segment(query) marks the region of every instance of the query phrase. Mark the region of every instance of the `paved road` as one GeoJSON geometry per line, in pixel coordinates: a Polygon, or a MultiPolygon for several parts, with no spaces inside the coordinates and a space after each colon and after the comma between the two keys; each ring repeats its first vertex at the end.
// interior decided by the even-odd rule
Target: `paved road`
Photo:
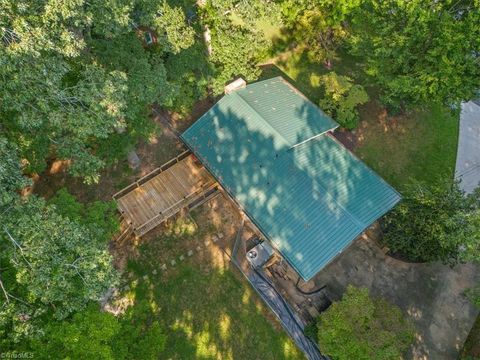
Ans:
{"type": "Polygon", "coordinates": [[[456,164],[455,177],[460,180],[460,188],[467,193],[471,193],[480,184],[480,105],[472,101],[466,103],[462,103],[462,108],[460,118],[460,124],[459,139],[456,164]]]}

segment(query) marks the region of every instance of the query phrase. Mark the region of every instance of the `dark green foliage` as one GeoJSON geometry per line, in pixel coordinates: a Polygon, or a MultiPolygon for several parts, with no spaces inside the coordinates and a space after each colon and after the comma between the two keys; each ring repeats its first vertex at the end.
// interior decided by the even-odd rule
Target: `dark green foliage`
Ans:
{"type": "Polygon", "coordinates": [[[350,40],[353,52],[366,60],[368,65],[367,72],[383,87],[383,102],[394,108],[425,102],[439,102],[445,104],[450,104],[465,100],[471,99],[480,85],[480,68],[478,64],[478,50],[480,46],[480,4],[477,0],[457,1],[442,0],[438,1],[416,0],[412,1],[378,0],[363,1],[353,17],[352,29],[355,36],[350,40]]]}
{"type": "Polygon", "coordinates": [[[335,51],[343,42],[348,35],[346,20],[349,15],[359,4],[360,0],[336,1],[329,0],[317,1],[294,1],[288,0],[283,2],[282,9],[286,24],[290,31],[292,38],[302,46],[304,46],[308,49],[309,55],[316,59],[324,61],[327,66],[331,66],[331,61],[336,55],[335,51]]]}
{"type": "Polygon", "coordinates": [[[117,346],[113,340],[120,330],[120,325],[118,321],[112,314],[100,311],[99,306],[95,304],[91,304],[86,309],[75,314],[71,319],[58,322],[49,322],[45,329],[45,335],[39,340],[33,342],[32,349],[36,355],[43,359],[49,359],[54,353],[58,358],[79,359],[96,359],[111,360],[115,359],[113,349],[117,346]]]}
{"type": "Polygon", "coordinates": [[[480,308],[480,284],[476,286],[467,290],[466,293],[466,295],[471,302],[476,306],[479,308],[480,308]]]}
{"type": "Polygon", "coordinates": [[[325,90],[324,98],[320,102],[320,107],[331,116],[343,127],[350,130],[356,128],[358,124],[359,116],[357,108],[358,106],[366,103],[369,99],[368,95],[361,85],[355,84],[348,76],[337,75],[334,71],[322,76],[321,81],[325,90]]]}
{"type": "Polygon", "coordinates": [[[88,228],[97,241],[107,243],[119,228],[119,222],[116,215],[116,204],[112,201],[107,202],[101,201],[97,201],[85,205],[78,202],[74,196],[70,194],[66,188],[62,188],[50,199],[49,203],[55,205],[58,213],[88,228]]]}
{"type": "Polygon", "coordinates": [[[318,328],[318,324],[317,319],[316,319],[304,327],[304,331],[305,335],[314,340],[318,342],[318,333],[319,329],[318,328]]]}
{"type": "Polygon", "coordinates": [[[411,323],[405,319],[399,308],[383,299],[370,297],[367,289],[359,289],[349,285],[341,301],[335,303],[325,312],[320,315],[318,327],[318,341],[323,353],[336,360],[349,360],[353,359],[362,360],[396,360],[402,358],[403,354],[414,341],[414,329],[411,323]]]}
{"type": "Polygon", "coordinates": [[[181,113],[187,113],[193,106],[195,102],[207,96],[207,87],[209,83],[209,79],[213,72],[212,66],[207,60],[207,56],[205,47],[203,43],[197,42],[194,45],[176,54],[168,56],[165,64],[167,71],[167,77],[169,82],[174,90],[175,96],[172,101],[170,108],[181,113]]]}
{"type": "Polygon", "coordinates": [[[202,12],[202,20],[211,29],[211,39],[212,53],[210,58],[215,66],[216,71],[214,76],[213,85],[214,93],[218,94],[222,92],[225,84],[238,77],[242,77],[246,80],[251,81],[257,79],[260,74],[260,70],[257,65],[267,55],[269,44],[265,38],[263,33],[254,26],[254,21],[258,19],[257,14],[252,11],[254,2],[209,1],[202,12]]]}
{"type": "Polygon", "coordinates": [[[79,224],[57,213],[55,207],[46,205],[44,200],[32,197],[27,201],[18,200],[10,210],[2,216],[2,232],[0,232],[0,243],[16,272],[15,280],[28,290],[28,297],[24,301],[30,303],[34,312],[53,306],[55,318],[63,318],[80,309],[90,300],[98,300],[116,281],[116,275],[112,263],[112,259],[105,246],[105,242],[98,240],[88,227],[79,224]]]}
{"type": "Polygon", "coordinates": [[[146,300],[140,300],[135,306],[135,308],[130,308],[120,321],[121,326],[121,330],[114,340],[115,345],[115,358],[128,360],[133,358],[140,359],[157,359],[165,347],[166,337],[158,321],[152,320],[152,311],[151,304],[146,300]]]}
{"type": "Polygon", "coordinates": [[[404,194],[404,199],[385,219],[383,224],[385,231],[384,241],[392,251],[400,253],[414,261],[441,261],[451,264],[455,264],[463,261],[480,260],[480,190],[469,196],[465,196],[456,183],[452,184],[451,181],[444,181],[439,184],[432,185],[416,184],[410,186],[404,194]]]}
{"type": "Polygon", "coordinates": [[[22,170],[17,150],[15,146],[2,137],[0,137],[0,157],[1,161],[0,166],[0,211],[4,205],[5,206],[9,205],[13,200],[15,196],[15,192],[19,190],[30,183],[30,181],[22,175],[22,170]]]}

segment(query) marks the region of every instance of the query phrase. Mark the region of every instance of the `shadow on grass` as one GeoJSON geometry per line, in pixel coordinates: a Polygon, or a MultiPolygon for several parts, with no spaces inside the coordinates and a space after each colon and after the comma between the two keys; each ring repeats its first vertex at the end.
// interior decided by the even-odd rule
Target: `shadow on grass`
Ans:
{"type": "MultiPolygon", "coordinates": [[[[147,326],[149,322],[159,321],[167,337],[166,347],[161,357],[175,359],[207,359],[211,358],[234,359],[296,359],[302,357],[291,341],[281,330],[273,328],[271,323],[265,317],[265,308],[247,284],[235,274],[230,267],[221,268],[197,263],[191,257],[166,273],[162,272],[152,277],[152,260],[158,250],[146,245],[141,251],[141,255],[137,262],[130,263],[130,270],[136,275],[130,293],[135,299],[135,304],[129,311],[129,316],[132,322],[140,320],[147,326]]],[[[214,262],[209,257],[215,255],[205,254],[202,262],[214,262]]]]}

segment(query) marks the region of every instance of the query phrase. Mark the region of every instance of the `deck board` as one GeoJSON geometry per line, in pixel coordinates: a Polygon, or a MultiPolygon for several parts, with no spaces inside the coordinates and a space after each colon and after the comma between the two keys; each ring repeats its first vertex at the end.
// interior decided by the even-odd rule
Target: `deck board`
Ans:
{"type": "Polygon", "coordinates": [[[183,159],[173,164],[156,175],[151,178],[145,178],[146,182],[142,183],[140,179],[132,190],[120,197],[116,198],[118,208],[126,219],[132,226],[137,235],[142,235],[176,213],[181,209],[197,199],[201,196],[204,189],[210,189],[215,182],[213,178],[202,165],[196,163],[193,156],[189,155],[183,159]]]}

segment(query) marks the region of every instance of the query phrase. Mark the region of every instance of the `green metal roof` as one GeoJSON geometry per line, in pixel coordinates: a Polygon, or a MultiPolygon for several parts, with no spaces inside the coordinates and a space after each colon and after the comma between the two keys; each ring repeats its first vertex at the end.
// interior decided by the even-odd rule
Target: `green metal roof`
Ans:
{"type": "Polygon", "coordinates": [[[329,117],[321,110],[290,84],[281,77],[276,77],[271,79],[251,84],[235,93],[247,104],[269,125],[291,146],[301,143],[338,127],[338,124],[329,117]]]}
{"type": "Polygon", "coordinates": [[[400,195],[376,174],[327,133],[293,148],[292,146],[316,136],[318,130],[322,133],[333,123],[307,99],[296,91],[291,92],[277,89],[291,88],[281,77],[263,82],[259,82],[225,96],[183,134],[182,138],[273,244],[304,279],[308,280],[312,277],[345,248],[372,223],[395,205],[400,199],[400,195]],[[273,103],[278,110],[269,110],[273,103]],[[264,92],[272,87],[277,90],[264,92]],[[278,118],[271,112],[278,111],[278,118]]]}

